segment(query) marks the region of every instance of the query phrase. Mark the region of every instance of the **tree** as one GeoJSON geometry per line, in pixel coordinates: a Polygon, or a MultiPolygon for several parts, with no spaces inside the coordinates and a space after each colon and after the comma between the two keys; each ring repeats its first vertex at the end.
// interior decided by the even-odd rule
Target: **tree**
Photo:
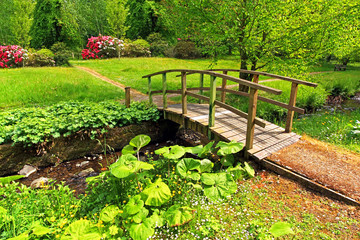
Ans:
{"type": "Polygon", "coordinates": [[[13,41],[13,37],[12,30],[10,25],[11,19],[11,14],[13,13],[14,9],[14,5],[13,0],[1,0],[0,3],[0,45],[5,45],[9,44],[13,41]]]}
{"type": "MultiPolygon", "coordinates": [[[[269,69],[272,63],[279,59],[305,59],[313,59],[324,54],[328,49],[332,41],[337,42],[341,40],[336,36],[343,27],[342,20],[350,18],[345,14],[358,6],[349,0],[334,0],[330,1],[318,0],[236,0],[168,0],[163,2],[173,18],[173,23],[177,25],[178,35],[189,36],[193,40],[207,45],[206,51],[214,56],[220,52],[224,52],[229,46],[237,49],[240,55],[240,68],[254,70],[260,69],[266,65],[269,69]],[[338,28],[333,27],[333,21],[338,28]]],[[[241,72],[240,77],[251,81],[252,76],[241,72]]]]}
{"type": "Polygon", "coordinates": [[[107,20],[109,24],[112,37],[113,36],[119,38],[121,38],[125,36],[126,31],[128,28],[125,24],[126,18],[128,13],[128,9],[126,7],[127,0],[108,0],[106,4],[107,14],[107,20]]]}
{"type": "Polygon", "coordinates": [[[79,41],[78,26],[77,22],[75,18],[75,13],[73,4],[71,1],[55,0],[37,0],[34,12],[34,18],[33,23],[30,30],[31,40],[31,46],[35,48],[39,48],[43,47],[50,48],[54,43],[59,42],[64,42],[67,46],[72,48],[79,45],[79,41]]]}
{"type": "Polygon", "coordinates": [[[29,33],[33,18],[32,19],[33,12],[35,5],[35,1],[33,0],[13,0],[14,5],[14,9],[13,12],[10,17],[11,21],[10,26],[13,37],[14,43],[15,44],[25,47],[28,47],[30,44],[30,38],[31,40],[29,33]]]}

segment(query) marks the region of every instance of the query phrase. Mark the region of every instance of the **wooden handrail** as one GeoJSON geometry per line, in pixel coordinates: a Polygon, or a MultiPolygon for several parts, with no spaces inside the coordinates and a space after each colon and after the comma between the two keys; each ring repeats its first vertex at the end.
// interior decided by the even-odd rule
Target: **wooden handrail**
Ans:
{"type": "Polygon", "coordinates": [[[279,95],[283,92],[280,90],[269,87],[257,84],[246,80],[231,76],[214,72],[210,71],[197,70],[181,69],[172,69],[170,70],[166,70],[143,76],[142,78],[148,78],[148,79],[154,76],[166,73],[175,72],[185,72],[187,76],[189,72],[190,73],[197,73],[209,75],[215,77],[223,78],[224,79],[239,83],[246,86],[267,92],[277,95],[279,95]]]}
{"type": "MultiPolygon", "coordinates": [[[[301,80],[293,78],[283,76],[269,73],[265,72],[256,71],[240,69],[209,69],[205,71],[211,71],[218,72],[216,71],[231,72],[247,73],[249,74],[266,76],[271,77],[278,79],[285,80],[291,82],[308,86],[316,88],[318,85],[318,84],[301,80]]],[[[186,75],[190,75],[195,73],[189,73],[186,75]]],[[[181,75],[177,75],[177,77],[179,76],[181,75]]]]}

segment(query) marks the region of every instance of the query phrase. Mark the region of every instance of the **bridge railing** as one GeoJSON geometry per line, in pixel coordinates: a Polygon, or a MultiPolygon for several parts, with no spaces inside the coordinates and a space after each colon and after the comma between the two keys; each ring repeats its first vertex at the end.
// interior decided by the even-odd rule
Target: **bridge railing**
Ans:
{"type": "Polygon", "coordinates": [[[209,103],[209,134],[211,127],[214,127],[215,119],[215,105],[219,106],[232,112],[242,117],[247,118],[246,149],[249,150],[253,148],[253,141],[255,124],[265,128],[266,122],[256,117],[257,100],[259,100],[280,106],[289,110],[288,111],[285,132],[291,132],[293,118],[294,112],[304,113],[304,109],[299,108],[295,106],[298,87],[299,84],[315,87],[318,85],[313,83],[291,78],[268,73],[247,70],[229,69],[196,70],[182,69],[173,69],[158,72],[143,76],[143,78],[148,78],[149,100],[152,103],[152,94],[163,94],[163,108],[167,109],[167,94],[170,93],[181,94],[182,114],[187,114],[187,96],[190,96],[199,99],[199,103],[204,101],[209,103]],[[289,104],[282,103],[265,97],[258,96],[258,91],[261,90],[265,92],[277,95],[279,95],[283,92],[280,90],[258,84],[259,79],[259,75],[268,76],[283,80],[289,81],[292,83],[289,104]],[[226,97],[226,93],[230,93],[248,97],[249,101],[248,113],[243,112],[229,105],[225,104],[226,97]],[[181,77],[181,89],[177,90],[171,90],[167,89],[167,73],[173,73],[175,72],[179,72],[181,77]],[[199,87],[195,88],[187,88],[186,77],[191,74],[200,74],[199,87]],[[249,93],[228,89],[226,88],[227,84],[227,80],[241,84],[250,88],[249,93]],[[158,91],[152,91],[152,77],[157,75],[162,75],[162,90],[158,91]],[[248,73],[253,75],[253,82],[239,78],[227,75],[228,72],[241,72],[248,73]],[[210,75],[210,87],[204,87],[204,75],[210,75]],[[216,78],[222,78],[222,83],[221,87],[217,87],[216,78]],[[216,100],[216,91],[221,91],[221,101],[216,100]],[[203,96],[203,91],[210,91],[210,97],[203,96]],[[193,93],[193,91],[199,90],[199,94],[193,93]],[[217,71],[221,71],[223,73],[217,73],[217,71]]]}

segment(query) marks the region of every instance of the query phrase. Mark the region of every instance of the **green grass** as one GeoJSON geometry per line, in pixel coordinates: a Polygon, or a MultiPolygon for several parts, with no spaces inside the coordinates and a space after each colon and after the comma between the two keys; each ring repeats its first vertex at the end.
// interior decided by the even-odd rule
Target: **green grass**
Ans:
{"type": "MultiPolygon", "coordinates": [[[[74,65],[82,66],[90,68],[111,79],[122,83],[138,90],[144,93],[148,92],[148,84],[147,79],[143,79],[142,76],[164,70],[173,69],[210,69],[212,62],[210,59],[182,60],[170,58],[122,58],[120,59],[92,60],[84,61],[72,61],[71,63],[74,65]]],[[[167,81],[168,89],[174,90],[180,88],[180,78],[175,74],[168,74],[167,81]]],[[[232,68],[239,69],[239,61],[229,60],[219,60],[214,68],[232,68]]],[[[187,77],[187,87],[199,87],[199,74],[195,74],[187,77]]],[[[161,74],[152,78],[152,86],[153,90],[162,90],[162,79],[161,74]]],[[[204,80],[205,85],[209,86],[209,77],[204,80]]]]}
{"type": "Polygon", "coordinates": [[[124,99],[124,94],[122,90],[107,83],[100,81],[94,77],[80,70],[73,68],[46,67],[40,68],[27,68],[9,69],[4,69],[0,70],[0,108],[17,107],[35,105],[48,105],[62,101],[76,100],[81,101],[87,100],[92,101],[99,101],[111,99],[124,99]]]}
{"type": "Polygon", "coordinates": [[[306,117],[298,119],[295,119],[293,125],[294,131],[300,134],[306,134],[317,139],[337,145],[360,153],[360,136],[356,136],[349,134],[352,129],[352,125],[355,125],[356,120],[360,120],[360,109],[354,111],[343,112],[339,111],[334,113],[325,112],[321,114],[316,114],[306,117]]]}

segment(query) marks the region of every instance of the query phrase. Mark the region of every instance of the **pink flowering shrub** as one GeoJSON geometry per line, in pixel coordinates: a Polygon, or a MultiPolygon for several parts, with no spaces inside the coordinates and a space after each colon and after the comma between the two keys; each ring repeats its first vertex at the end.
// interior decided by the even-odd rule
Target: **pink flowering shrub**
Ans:
{"type": "Polygon", "coordinates": [[[82,54],[83,59],[88,59],[107,58],[116,57],[118,56],[120,51],[123,49],[124,45],[122,40],[109,36],[101,36],[101,35],[97,37],[92,37],[88,39],[87,48],[88,49],[83,49],[82,54]]]}
{"type": "Polygon", "coordinates": [[[22,62],[28,58],[27,50],[26,50],[21,47],[17,45],[9,45],[7,46],[0,46],[0,67],[3,68],[10,68],[14,67],[23,66],[22,62]]]}

